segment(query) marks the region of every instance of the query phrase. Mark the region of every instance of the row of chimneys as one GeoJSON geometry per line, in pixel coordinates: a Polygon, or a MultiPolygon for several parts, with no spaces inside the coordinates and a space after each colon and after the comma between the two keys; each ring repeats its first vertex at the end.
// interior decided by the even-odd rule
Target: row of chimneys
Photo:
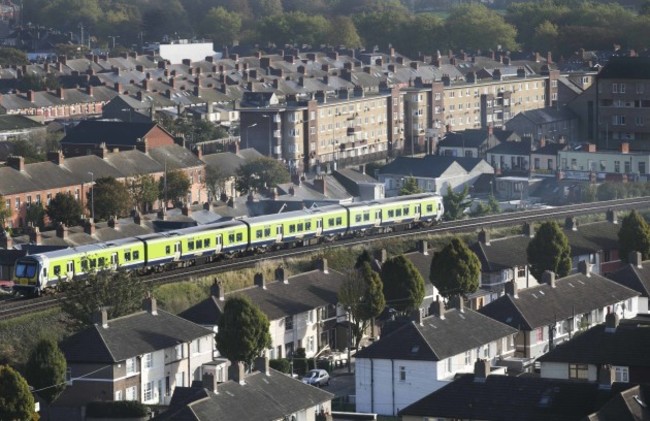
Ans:
{"type": "MultiPolygon", "coordinates": [[[[464,310],[464,302],[463,298],[459,296],[455,296],[450,299],[446,308],[445,302],[439,297],[441,296],[437,296],[435,301],[431,303],[430,310],[430,314],[439,318],[440,319],[445,319],[445,313],[451,309],[455,309],[462,313],[464,310]]],[[[412,312],[411,317],[416,324],[421,325],[423,324],[423,317],[421,309],[417,309],[412,312]]]]}
{"type": "MultiPolygon", "coordinates": [[[[553,271],[545,270],[542,275],[540,284],[547,284],[552,288],[556,288],[556,275],[553,271]]],[[[511,280],[505,284],[505,293],[508,294],[514,298],[518,298],[518,289],[517,284],[515,280],[511,280]]],[[[578,262],[578,272],[588,277],[591,276],[591,266],[586,260],[582,260],[578,262]]]]}

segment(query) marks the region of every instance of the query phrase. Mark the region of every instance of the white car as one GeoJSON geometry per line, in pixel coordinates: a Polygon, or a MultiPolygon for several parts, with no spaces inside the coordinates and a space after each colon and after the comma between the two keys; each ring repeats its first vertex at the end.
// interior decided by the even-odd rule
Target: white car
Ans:
{"type": "Polygon", "coordinates": [[[303,383],[308,384],[319,387],[329,385],[330,377],[327,371],[323,369],[313,369],[306,373],[302,380],[303,383]]]}

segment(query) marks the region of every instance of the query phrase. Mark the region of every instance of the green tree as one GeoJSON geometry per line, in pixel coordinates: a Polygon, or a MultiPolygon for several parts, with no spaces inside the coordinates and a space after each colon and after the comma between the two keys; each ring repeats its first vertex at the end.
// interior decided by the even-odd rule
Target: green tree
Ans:
{"type": "Polygon", "coordinates": [[[11,218],[12,214],[12,212],[11,207],[6,205],[6,200],[3,195],[0,194],[0,229],[2,229],[6,226],[7,220],[11,218]]]}
{"type": "Polygon", "coordinates": [[[348,48],[358,48],[362,47],[362,41],[351,18],[347,16],[336,16],[332,18],[331,24],[327,32],[326,39],[327,44],[336,46],[341,45],[345,46],[348,48]]]}
{"type": "Polygon", "coordinates": [[[153,204],[159,197],[159,190],[158,185],[153,176],[144,174],[137,176],[128,183],[128,191],[131,198],[131,204],[139,210],[143,212],[148,212],[151,208],[153,204]]]}
{"type": "Polygon", "coordinates": [[[366,263],[372,265],[373,260],[374,260],[368,249],[364,249],[359,255],[357,258],[355,265],[355,269],[361,269],[362,266],[366,263]]]}
{"type": "Polygon", "coordinates": [[[455,193],[448,184],[447,190],[447,194],[443,196],[444,216],[445,220],[455,220],[463,217],[465,209],[469,206],[470,202],[468,199],[469,190],[466,184],[462,192],[455,193]]]}
{"type": "Polygon", "coordinates": [[[475,253],[469,249],[465,243],[457,237],[454,237],[448,245],[438,252],[435,253],[430,266],[430,273],[429,278],[433,285],[439,290],[441,295],[446,298],[460,295],[464,296],[474,292],[478,289],[481,272],[481,265],[479,260],[475,253]]]}
{"type": "Polygon", "coordinates": [[[618,234],[619,242],[619,255],[622,261],[628,262],[628,257],[630,252],[640,252],[644,261],[650,258],[650,228],[644,218],[633,209],[629,214],[625,216],[621,222],[621,227],[618,234]]]}
{"type": "Polygon", "coordinates": [[[504,50],[516,50],[518,46],[516,41],[517,31],[515,27],[507,23],[501,15],[481,4],[472,3],[455,7],[445,21],[444,28],[447,35],[449,47],[455,49],[486,50],[500,46],[504,50]]]}
{"type": "Polygon", "coordinates": [[[399,196],[408,195],[422,193],[423,191],[418,184],[417,180],[411,176],[405,179],[403,184],[399,192],[399,196]]]}
{"type": "Polygon", "coordinates": [[[37,202],[29,205],[26,211],[26,222],[42,229],[44,228],[44,219],[46,212],[41,202],[37,202]]]}
{"type": "Polygon", "coordinates": [[[288,171],[282,163],[274,159],[266,157],[262,157],[248,162],[239,167],[237,171],[236,187],[239,192],[244,193],[252,191],[259,191],[277,186],[278,184],[288,182],[290,178],[288,171]]]}
{"type": "Polygon", "coordinates": [[[225,193],[225,184],[229,177],[219,168],[215,166],[206,166],[206,186],[213,201],[220,197],[221,194],[225,193]]]}
{"type": "Polygon", "coordinates": [[[24,139],[18,139],[20,140],[11,141],[12,154],[16,156],[21,156],[25,158],[25,163],[31,163],[40,162],[45,159],[45,155],[35,142],[30,142],[24,139]]]}
{"type": "Polygon", "coordinates": [[[0,365],[0,396],[0,420],[5,420],[9,421],[18,420],[37,420],[38,418],[34,411],[35,407],[35,402],[32,393],[30,392],[28,382],[15,370],[7,365],[0,365]]]}
{"type": "Polygon", "coordinates": [[[218,322],[218,331],[216,337],[218,351],[225,357],[234,362],[242,362],[249,364],[266,349],[271,346],[271,337],[269,331],[270,324],[266,315],[247,298],[242,296],[228,298],[225,304],[223,313],[218,322]]]}
{"type": "Polygon", "coordinates": [[[107,270],[102,270],[82,279],[77,278],[65,282],[62,286],[66,294],[65,299],[61,299],[61,307],[73,328],[80,328],[92,325],[98,308],[106,308],[109,319],[129,314],[141,309],[143,300],[147,292],[147,288],[144,282],[139,278],[121,270],[114,272],[107,270]]]}
{"type": "Polygon", "coordinates": [[[242,26],[242,20],[240,15],[235,12],[230,12],[222,7],[217,7],[209,10],[201,22],[199,29],[205,35],[212,38],[216,44],[230,45],[239,37],[242,26]]]}
{"type": "Polygon", "coordinates": [[[373,271],[369,263],[364,262],[360,268],[349,272],[341,286],[338,292],[338,301],[347,310],[350,315],[355,339],[354,345],[357,350],[364,333],[372,323],[375,317],[379,316],[385,307],[385,301],[381,279],[377,273],[373,271]]]}
{"type": "Polygon", "coordinates": [[[55,224],[62,223],[68,226],[73,226],[78,224],[81,218],[83,210],[81,205],[71,193],[67,193],[59,192],[51,199],[50,203],[47,207],[46,212],[50,220],[55,224]]]}
{"type": "Polygon", "coordinates": [[[626,197],[627,193],[625,188],[622,183],[604,182],[597,187],[596,194],[597,198],[601,201],[608,200],[621,199],[626,197]]]}
{"type": "Polygon", "coordinates": [[[161,178],[159,181],[159,197],[164,200],[171,200],[176,207],[186,202],[187,196],[190,190],[191,184],[190,180],[186,173],[180,170],[173,170],[167,172],[165,177],[161,178]]]}
{"type": "Polygon", "coordinates": [[[527,248],[527,256],[531,273],[536,279],[540,280],[544,271],[549,270],[553,272],[560,278],[570,274],[572,264],[571,257],[571,249],[566,236],[556,221],[548,221],[541,224],[534,237],[530,242],[527,248]]]}
{"type": "Polygon", "coordinates": [[[92,211],[93,201],[94,203],[95,219],[107,220],[113,217],[122,217],[127,215],[130,208],[131,202],[129,192],[124,183],[118,181],[113,177],[102,177],[95,180],[95,184],[87,196],[87,208],[92,211]]]}
{"type": "Polygon", "coordinates": [[[67,367],[65,357],[54,340],[50,339],[42,339],[31,352],[25,368],[25,377],[31,386],[38,390],[38,394],[42,397],[49,403],[53,402],[65,388],[65,384],[67,367]]]}
{"type": "Polygon", "coordinates": [[[386,261],[382,267],[381,278],[383,285],[383,291],[387,306],[393,308],[399,313],[407,315],[412,311],[418,309],[422,302],[424,297],[424,280],[418,271],[412,263],[401,254],[386,261]]]}
{"type": "Polygon", "coordinates": [[[29,64],[29,61],[25,52],[14,48],[6,47],[2,47],[0,50],[0,64],[4,67],[8,67],[13,65],[17,65],[17,66],[29,64]]]}
{"type": "Polygon", "coordinates": [[[534,36],[531,42],[531,48],[535,51],[542,52],[557,51],[557,44],[560,36],[559,27],[555,24],[547,20],[543,22],[535,28],[534,36]]]}

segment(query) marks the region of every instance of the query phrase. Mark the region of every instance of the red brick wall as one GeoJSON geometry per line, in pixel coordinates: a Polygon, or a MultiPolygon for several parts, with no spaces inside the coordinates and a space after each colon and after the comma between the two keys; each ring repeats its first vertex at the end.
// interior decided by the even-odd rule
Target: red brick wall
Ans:
{"type": "Polygon", "coordinates": [[[172,136],[161,128],[157,126],[147,133],[145,137],[148,149],[151,149],[163,146],[172,145],[174,144],[174,140],[172,136]]]}

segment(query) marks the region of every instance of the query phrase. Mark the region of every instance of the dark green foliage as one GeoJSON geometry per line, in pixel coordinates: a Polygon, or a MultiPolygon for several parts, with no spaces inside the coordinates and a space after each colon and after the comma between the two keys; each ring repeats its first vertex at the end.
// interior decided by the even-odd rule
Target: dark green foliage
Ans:
{"type": "Polygon", "coordinates": [[[4,228],[6,225],[6,220],[10,218],[12,214],[12,212],[11,208],[6,205],[6,201],[3,195],[0,194],[0,230],[4,228]]]}
{"type": "Polygon", "coordinates": [[[465,209],[469,206],[470,202],[468,199],[469,190],[466,184],[462,192],[455,193],[449,185],[447,188],[447,192],[445,196],[443,196],[444,214],[444,219],[449,220],[454,220],[463,218],[465,209]]]}
{"type": "Polygon", "coordinates": [[[282,358],[280,359],[273,359],[269,361],[269,366],[274,369],[283,373],[290,373],[291,369],[291,365],[289,360],[287,359],[282,358]]]}
{"type": "Polygon", "coordinates": [[[306,352],[305,348],[297,348],[292,356],[293,366],[294,372],[300,375],[303,375],[309,370],[308,361],[306,357],[306,352]]]}
{"type": "Polygon", "coordinates": [[[37,202],[32,204],[27,208],[26,215],[26,222],[40,228],[42,230],[44,227],[44,219],[46,212],[41,202],[37,202]]]}
{"type": "Polygon", "coordinates": [[[175,170],[166,172],[166,177],[161,178],[159,182],[159,197],[164,200],[171,200],[175,206],[178,206],[185,203],[192,183],[186,173],[180,170],[175,170]]]}
{"type": "Polygon", "coordinates": [[[403,184],[399,192],[399,196],[408,195],[422,193],[423,191],[419,186],[416,179],[413,177],[409,177],[405,179],[403,184]]]}
{"type": "Polygon", "coordinates": [[[243,362],[249,364],[266,349],[271,345],[271,339],[269,331],[270,324],[266,315],[247,298],[242,296],[230,297],[226,302],[223,313],[218,322],[218,332],[216,336],[217,348],[222,355],[232,361],[243,362]]]}
{"type": "Polygon", "coordinates": [[[74,197],[71,193],[63,193],[59,192],[51,201],[47,208],[46,212],[51,221],[55,224],[62,223],[68,226],[74,226],[80,221],[82,213],[82,206],[74,197]]]}
{"type": "Polygon", "coordinates": [[[381,279],[383,284],[383,291],[387,306],[394,309],[399,313],[408,314],[412,311],[419,308],[424,298],[424,280],[418,271],[411,262],[402,255],[400,255],[387,260],[382,267],[381,279]]]}
{"type": "Polygon", "coordinates": [[[0,365],[0,420],[5,420],[9,421],[18,420],[34,420],[38,419],[34,412],[35,404],[33,396],[30,391],[27,381],[15,370],[9,366],[5,365],[0,365]]]}
{"type": "Polygon", "coordinates": [[[527,250],[527,255],[531,273],[536,279],[540,280],[544,271],[549,270],[555,273],[559,279],[569,274],[571,270],[571,249],[566,236],[558,224],[553,221],[549,221],[542,224],[529,244],[527,250]]]}
{"type": "Polygon", "coordinates": [[[608,200],[621,199],[627,197],[626,188],[622,183],[604,183],[598,186],[596,195],[599,201],[608,200]]]}
{"type": "Polygon", "coordinates": [[[436,252],[431,262],[429,278],[433,285],[439,290],[441,295],[447,298],[459,295],[464,295],[475,292],[478,289],[481,272],[481,265],[479,260],[475,253],[471,251],[463,241],[455,236],[448,245],[438,252],[436,252]]]}
{"type": "Polygon", "coordinates": [[[102,271],[91,275],[84,279],[75,279],[62,284],[66,297],[61,300],[61,308],[69,317],[71,324],[80,328],[94,324],[93,318],[99,308],[106,308],[109,319],[129,314],[141,309],[143,300],[147,292],[144,282],[139,278],[122,271],[113,272],[107,271],[102,271]]]}
{"type": "Polygon", "coordinates": [[[633,209],[621,222],[621,227],[618,234],[619,240],[619,255],[621,260],[628,262],[629,252],[641,252],[643,260],[650,258],[650,228],[644,218],[633,209]]]}
{"type": "Polygon", "coordinates": [[[131,199],[128,190],[124,184],[111,177],[103,177],[95,180],[95,184],[91,192],[87,193],[87,207],[91,212],[94,199],[94,205],[95,219],[103,220],[107,220],[113,217],[122,217],[127,215],[130,208],[131,199]]]}
{"type": "Polygon", "coordinates": [[[159,197],[159,191],[158,184],[152,175],[140,175],[131,180],[127,189],[134,207],[143,212],[147,212],[152,208],[153,204],[159,197]]]}
{"type": "Polygon", "coordinates": [[[25,373],[25,377],[29,383],[35,390],[39,390],[38,394],[51,404],[65,388],[65,384],[67,365],[65,357],[54,340],[50,339],[42,339],[32,351],[26,365],[25,373]]]}
{"type": "Polygon", "coordinates": [[[147,407],[138,401],[116,401],[112,402],[91,402],[87,404],[86,411],[87,417],[104,418],[130,418],[143,417],[148,415],[149,411],[147,407]]]}
{"type": "Polygon", "coordinates": [[[265,189],[274,187],[281,183],[289,182],[290,178],[288,171],[282,163],[272,158],[263,157],[248,162],[241,166],[237,171],[236,188],[242,193],[246,193],[252,191],[261,191],[265,189]]]}
{"type": "Polygon", "coordinates": [[[17,65],[17,66],[29,64],[28,58],[25,52],[14,48],[6,47],[2,47],[0,50],[0,65],[4,67],[9,67],[13,65],[17,65]]]}
{"type": "Polygon", "coordinates": [[[360,255],[357,258],[355,265],[355,269],[359,269],[365,264],[363,263],[367,263],[371,265],[373,261],[373,258],[368,250],[369,249],[364,249],[360,255]]]}
{"type": "Polygon", "coordinates": [[[16,156],[20,156],[24,157],[26,164],[45,161],[45,154],[41,146],[37,142],[29,141],[22,139],[17,140],[11,141],[12,154],[16,156]]]}

